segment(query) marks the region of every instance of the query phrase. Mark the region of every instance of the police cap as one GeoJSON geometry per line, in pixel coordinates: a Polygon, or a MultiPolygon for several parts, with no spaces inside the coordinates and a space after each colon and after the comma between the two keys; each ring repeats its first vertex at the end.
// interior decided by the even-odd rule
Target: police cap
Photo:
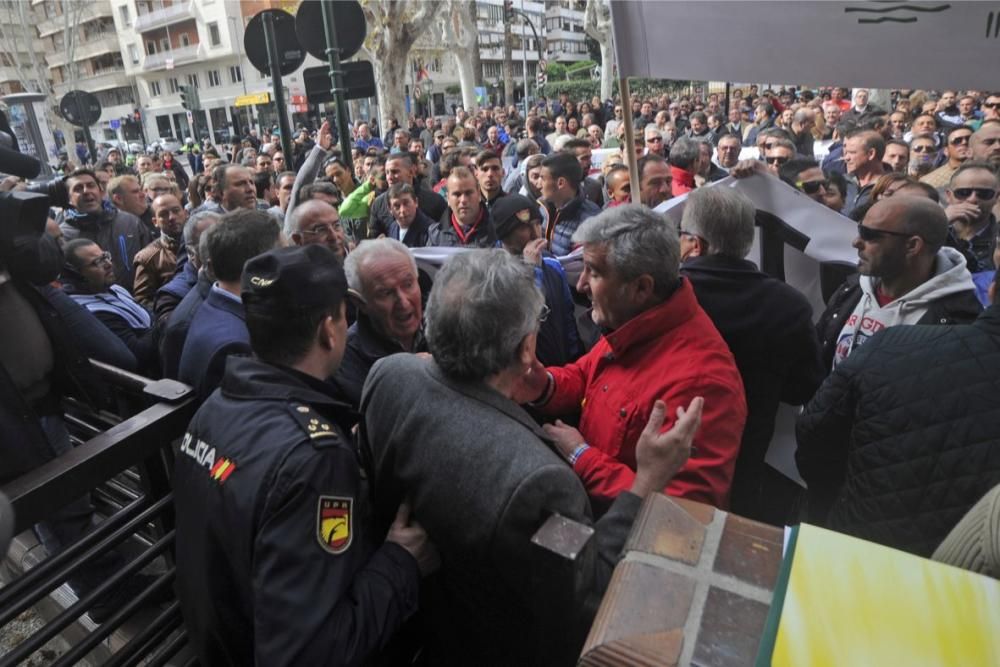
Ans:
{"type": "Polygon", "coordinates": [[[250,303],[273,305],[274,310],[292,312],[298,310],[334,306],[343,301],[347,292],[347,282],[341,261],[327,246],[315,244],[274,249],[248,260],[244,268],[241,284],[242,298],[250,303]]]}

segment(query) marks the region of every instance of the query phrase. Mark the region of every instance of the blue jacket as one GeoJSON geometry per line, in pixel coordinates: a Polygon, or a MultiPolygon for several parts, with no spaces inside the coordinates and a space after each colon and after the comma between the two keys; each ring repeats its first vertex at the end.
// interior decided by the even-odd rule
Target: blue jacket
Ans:
{"type": "Polygon", "coordinates": [[[536,354],[544,366],[561,366],[576,360],[583,352],[575,320],[575,308],[565,271],[559,261],[550,257],[543,257],[542,266],[535,268],[535,282],[544,295],[546,304],[550,310],[549,315],[541,325],[537,337],[536,354]]]}
{"type": "Polygon", "coordinates": [[[158,289],[154,298],[154,313],[157,323],[165,323],[179,304],[198,281],[198,269],[190,262],[185,262],[183,268],[179,267],[172,279],[158,289]]]}
{"type": "Polygon", "coordinates": [[[251,351],[249,335],[245,322],[245,316],[242,304],[219,288],[213,287],[193,318],[182,352],[179,369],[179,380],[193,386],[201,400],[205,400],[220,383],[225,371],[226,358],[232,355],[249,355],[251,351]]]}
{"type": "Polygon", "coordinates": [[[196,284],[184,297],[177,306],[169,315],[166,321],[160,341],[160,354],[163,376],[172,379],[178,379],[180,362],[185,342],[193,319],[198,310],[205,300],[211,288],[211,281],[200,275],[196,284]]]}
{"type": "Polygon", "coordinates": [[[558,257],[568,255],[573,248],[572,239],[573,234],[583,221],[600,213],[601,209],[591,201],[585,198],[581,190],[574,198],[557,210],[547,205],[542,207],[544,237],[549,241],[549,249],[552,254],[558,257]]]}

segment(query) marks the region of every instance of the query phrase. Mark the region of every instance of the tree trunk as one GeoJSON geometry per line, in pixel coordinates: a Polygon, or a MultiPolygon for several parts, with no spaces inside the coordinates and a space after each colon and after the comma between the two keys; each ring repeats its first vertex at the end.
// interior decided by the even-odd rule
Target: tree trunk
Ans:
{"type": "Polygon", "coordinates": [[[512,52],[512,35],[510,21],[505,21],[504,28],[504,47],[503,70],[504,100],[504,106],[508,106],[514,104],[514,90],[513,75],[512,52]]]}
{"type": "Polygon", "coordinates": [[[405,103],[405,89],[408,59],[405,54],[390,54],[380,57],[376,57],[373,62],[375,79],[377,83],[379,107],[379,120],[380,130],[384,140],[392,119],[397,120],[402,127],[406,120],[405,103]]]}
{"type": "Polygon", "coordinates": [[[458,70],[463,100],[463,108],[472,113],[478,110],[475,92],[475,76],[474,67],[472,61],[471,53],[467,52],[461,52],[456,50],[454,53],[456,64],[458,70]]]}
{"type": "Polygon", "coordinates": [[[418,36],[430,30],[444,3],[401,2],[397,0],[372,1],[363,6],[373,43],[371,51],[378,98],[380,129],[384,135],[390,125],[393,118],[405,128],[407,119],[404,102],[410,52],[418,36]]]}
{"type": "MultiPolygon", "coordinates": [[[[471,62],[475,86],[481,87],[484,86],[484,73],[482,60],[480,54],[478,31],[476,31],[476,36],[472,51],[472,58],[471,62]]],[[[475,0],[471,0],[470,5],[470,10],[474,23],[478,18],[478,8],[475,0]]],[[[476,98],[473,92],[473,100],[476,98]]]]}
{"type": "Polygon", "coordinates": [[[600,89],[601,101],[603,102],[611,98],[613,77],[614,61],[614,53],[610,39],[599,43],[602,61],[601,66],[601,76],[600,89]]]}

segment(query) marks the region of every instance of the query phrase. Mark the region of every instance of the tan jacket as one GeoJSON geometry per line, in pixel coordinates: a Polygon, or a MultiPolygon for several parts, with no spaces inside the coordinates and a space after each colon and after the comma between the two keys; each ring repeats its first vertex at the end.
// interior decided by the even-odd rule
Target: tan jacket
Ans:
{"type": "Polygon", "coordinates": [[[154,298],[158,289],[173,277],[176,269],[178,242],[174,241],[168,237],[162,235],[136,254],[133,261],[135,272],[133,295],[136,301],[145,306],[152,307],[154,298]]]}

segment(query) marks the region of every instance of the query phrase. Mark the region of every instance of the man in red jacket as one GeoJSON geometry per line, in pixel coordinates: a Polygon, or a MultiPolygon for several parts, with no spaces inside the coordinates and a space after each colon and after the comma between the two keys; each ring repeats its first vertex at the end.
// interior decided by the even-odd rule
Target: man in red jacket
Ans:
{"type": "Polygon", "coordinates": [[[689,405],[694,397],[704,397],[704,415],[688,462],[667,487],[666,493],[726,508],[747,411],[742,381],[731,352],[696,299],[690,283],[679,275],[679,243],[676,229],[661,216],[640,205],[622,205],[583,222],[572,239],[583,244],[584,269],[576,288],[592,298],[592,319],[605,333],[592,350],[572,365],[545,369],[536,363],[529,374],[537,386],[538,399],[531,405],[552,416],[579,416],[579,430],[558,421],[544,428],[581,478],[598,511],[632,484],[636,467],[636,444],[657,399],[666,403],[669,418],[663,428],[671,428],[677,409],[689,405]]]}

